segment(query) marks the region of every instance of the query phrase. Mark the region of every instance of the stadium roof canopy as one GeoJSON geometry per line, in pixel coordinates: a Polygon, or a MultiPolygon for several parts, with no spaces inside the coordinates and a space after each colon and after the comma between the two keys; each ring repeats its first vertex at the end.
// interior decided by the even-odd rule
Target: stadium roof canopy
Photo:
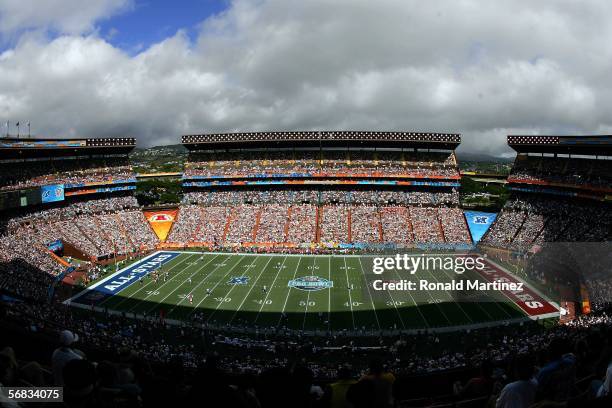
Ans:
{"type": "Polygon", "coordinates": [[[182,136],[182,143],[189,150],[244,148],[317,147],[386,147],[455,150],[462,140],[460,134],[436,133],[403,132],[349,131],[294,131],[292,132],[253,132],[188,135],[182,136]]]}
{"type": "Polygon", "coordinates": [[[18,159],[41,158],[60,157],[80,155],[126,154],[133,150],[136,144],[135,138],[110,138],[76,139],[33,139],[29,138],[25,139],[9,138],[0,138],[0,159],[18,159]]]}
{"type": "Polygon", "coordinates": [[[520,135],[508,135],[507,139],[509,146],[519,153],[544,153],[563,154],[586,155],[612,156],[612,136],[608,135],[596,136],[542,136],[520,135]]]}

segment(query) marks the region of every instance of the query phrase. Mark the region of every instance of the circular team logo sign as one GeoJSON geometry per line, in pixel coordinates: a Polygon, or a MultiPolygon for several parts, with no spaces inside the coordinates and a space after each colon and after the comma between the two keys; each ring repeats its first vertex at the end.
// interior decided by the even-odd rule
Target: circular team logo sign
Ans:
{"type": "Polygon", "coordinates": [[[316,276],[306,276],[295,279],[288,281],[288,287],[294,288],[307,291],[315,291],[332,288],[333,286],[333,281],[323,278],[316,276]]]}
{"type": "Polygon", "coordinates": [[[168,222],[173,221],[173,217],[171,215],[163,213],[156,213],[158,214],[154,214],[149,217],[149,222],[168,222]]]}

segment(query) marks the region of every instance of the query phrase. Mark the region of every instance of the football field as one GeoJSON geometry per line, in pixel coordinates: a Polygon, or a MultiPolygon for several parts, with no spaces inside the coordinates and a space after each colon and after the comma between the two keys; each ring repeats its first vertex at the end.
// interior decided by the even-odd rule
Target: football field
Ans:
{"type": "MultiPolygon", "coordinates": [[[[372,271],[372,257],[345,255],[294,255],[274,254],[270,255],[160,251],[123,269],[88,288],[67,301],[76,306],[123,312],[140,316],[159,316],[169,320],[191,320],[195,317],[210,324],[258,327],[284,327],[300,330],[335,331],[344,330],[355,331],[410,330],[469,325],[522,318],[536,315],[529,312],[510,294],[499,291],[469,293],[440,290],[406,291],[375,291],[367,282],[366,275],[372,271]]],[[[455,278],[452,272],[420,270],[414,275],[432,282],[449,282],[455,278]]],[[[487,281],[487,277],[474,271],[467,271],[465,278],[487,281]]],[[[397,281],[408,277],[395,272],[397,281]]]]}

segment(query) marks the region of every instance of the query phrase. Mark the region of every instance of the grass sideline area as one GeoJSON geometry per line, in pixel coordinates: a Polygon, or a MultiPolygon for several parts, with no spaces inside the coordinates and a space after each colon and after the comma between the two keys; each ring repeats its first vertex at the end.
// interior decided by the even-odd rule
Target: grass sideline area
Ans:
{"type": "MultiPolygon", "coordinates": [[[[139,315],[158,316],[174,320],[190,320],[195,317],[210,324],[257,327],[284,327],[295,330],[316,331],[347,331],[416,330],[447,327],[468,326],[527,318],[527,314],[502,292],[494,291],[478,293],[482,298],[458,300],[455,294],[444,291],[394,292],[386,291],[375,293],[366,283],[365,273],[371,269],[371,256],[339,255],[322,255],[248,254],[159,251],[98,282],[70,299],[69,303],[86,308],[93,306],[103,309],[139,315]],[[104,288],[119,279],[123,279],[111,294],[104,288]],[[161,271],[156,283],[151,277],[154,270],[161,271]],[[129,277],[134,270],[140,273],[137,278],[129,277]],[[161,257],[168,258],[158,263],[152,262],[161,257]]],[[[435,282],[451,281],[453,272],[420,270],[415,276],[435,282]]],[[[471,270],[469,278],[486,282],[485,278],[471,270]]]]}

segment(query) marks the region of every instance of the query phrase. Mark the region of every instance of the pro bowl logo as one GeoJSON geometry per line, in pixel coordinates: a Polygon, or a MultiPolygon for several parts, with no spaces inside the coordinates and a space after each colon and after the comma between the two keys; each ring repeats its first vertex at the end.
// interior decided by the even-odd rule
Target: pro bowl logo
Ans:
{"type": "Polygon", "coordinates": [[[308,291],[315,291],[332,288],[333,286],[333,281],[323,278],[316,276],[306,276],[295,279],[288,281],[288,287],[308,291]]]}
{"type": "Polygon", "coordinates": [[[156,213],[152,215],[151,215],[148,220],[152,223],[157,222],[170,222],[174,220],[174,219],[170,214],[164,213],[156,213]]]}
{"type": "Polygon", "coordinates": [[[228,282],[228,284],[235,285],[247,285],[249,281],[249,277],[245,276],[241,276],[239,277],[232,277],[228,282]]]}

